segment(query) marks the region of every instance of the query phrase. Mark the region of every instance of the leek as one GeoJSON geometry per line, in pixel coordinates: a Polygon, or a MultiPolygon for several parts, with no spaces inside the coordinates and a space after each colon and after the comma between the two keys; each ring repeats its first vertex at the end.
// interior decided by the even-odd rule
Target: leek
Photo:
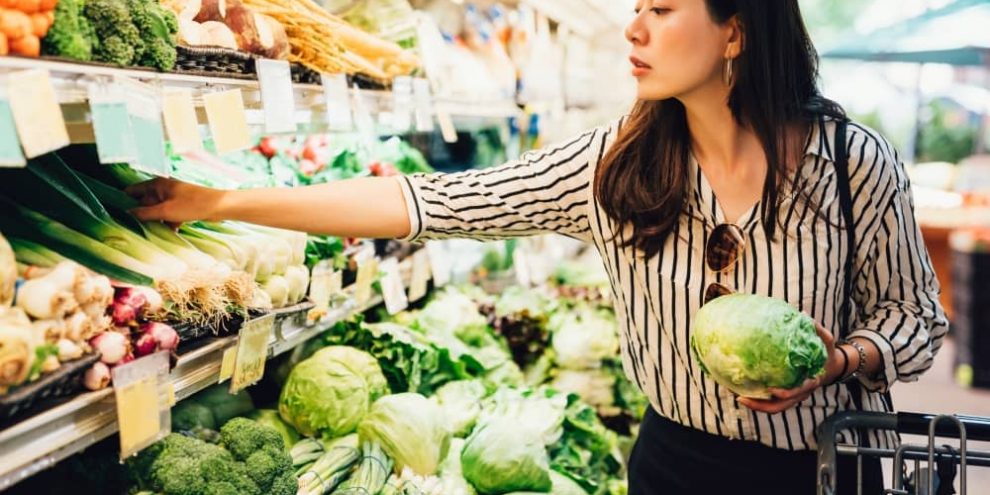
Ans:
{"type": "Polygon", "coordinates": [[[5,171],[0,184],[0,190],[16,203],[23,205],[43,215],[144,263],[160,267],[167,278],[180,278],[187,269],[185,263],[154,245],[141,236],[117,224],[92,192],[62,161],[55,157],[42,160],[32,160],[26,169],[5,171]]]}
{"type": "Polygon", "coordinates": [[[0,203],[9,208],[14,214],[0,215],[0,230],[11,236],[43,245],[62,256],[73,260],[97,272],[119,281],[136,285],[154,285],[155,280],[161,277],[160,269],[141,262],[111,247],[77,232],[58,222],[1,198],[0,203]]]}
{"type": "Polygon", "coordinates": [[[8,240],[15,253],[16,260],[23,264],[48,268],[56,265],[62,261],[66,260],[66,258],[42,245],[34,242],[19,238],[11,237],[8,240]]]}

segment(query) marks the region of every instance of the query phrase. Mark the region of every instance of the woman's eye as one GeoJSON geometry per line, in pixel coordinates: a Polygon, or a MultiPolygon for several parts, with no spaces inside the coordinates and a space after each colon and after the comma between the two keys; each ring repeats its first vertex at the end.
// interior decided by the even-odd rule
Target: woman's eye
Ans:
{"type": "Polygon", "coordinates": [[[656,7],[650,9],[652,13],[656,14],[657,15],[662,15],[667,13],[671,11],[670,10],[669,8],[656,7]]]}

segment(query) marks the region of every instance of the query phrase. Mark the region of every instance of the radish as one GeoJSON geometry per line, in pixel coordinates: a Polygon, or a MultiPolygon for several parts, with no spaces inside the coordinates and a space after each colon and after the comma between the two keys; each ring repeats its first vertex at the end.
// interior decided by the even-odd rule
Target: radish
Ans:
{"type": "Polygon", "coordinates": [[[107,387],[109,385],[111,378],[110,368],[102,362],[95,362],[91,368],[86,371],[83,379],[83,383],[86,388],[92,391],[100,390],[107,387]]]}
{"type": "Polygon", "coordinates": [[[129,352],[129,343],[128,339],[124,334],[114,331],[106,331],[92,338],[90,344],[94,349],[101,353],[101,361],[108,365],[112,365],[120,363],[129,352]]]}

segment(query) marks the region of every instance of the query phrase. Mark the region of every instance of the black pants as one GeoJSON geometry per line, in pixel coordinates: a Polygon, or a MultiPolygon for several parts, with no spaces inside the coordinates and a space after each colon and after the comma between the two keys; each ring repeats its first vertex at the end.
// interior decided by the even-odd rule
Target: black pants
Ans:
{"type": "MultiPolygon", "coordinates": [[[[653,409],[648,409],[629,463],[629,495],[677,495],[681,494],[702,495],[752,494],[769,495],[814,495],[816,491],[816,475],[817,453],[813,451],[795,452],[771,448],[756,442],[733,440],[683,426],[661,417],[653,409]]],[[[840,455],[838,470],[838,495],[855,495],[857,483],[855,458],[840,455]]],[[[863,458],[863,494],[876,495],[882,492],[882,469],[878,458],[863,458]]]]}

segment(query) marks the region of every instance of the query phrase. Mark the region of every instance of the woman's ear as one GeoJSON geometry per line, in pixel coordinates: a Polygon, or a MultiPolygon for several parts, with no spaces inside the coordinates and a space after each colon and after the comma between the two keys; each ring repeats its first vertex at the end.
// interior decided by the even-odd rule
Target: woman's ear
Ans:
{"type": "Polygon", "coordinates": [[[725,58],[734,59],[741,55],[745,45],[745,32],[744,27],[737,14],[729,19],[726,23],[725,27],[728,31],[728,36],[725,54],[725,58]]]}

